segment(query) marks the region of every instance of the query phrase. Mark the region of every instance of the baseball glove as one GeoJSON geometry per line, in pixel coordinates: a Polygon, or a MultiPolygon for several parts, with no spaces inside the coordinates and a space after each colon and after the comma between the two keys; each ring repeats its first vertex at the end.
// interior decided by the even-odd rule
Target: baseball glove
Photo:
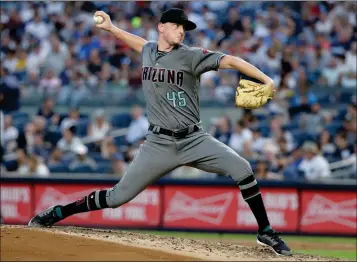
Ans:
{"type": "Polygon", "coordinates": [[[239,81],[239,85],[236,89],[235,103],[237,107],[241,107],[247,109],[256,109],[266,104],[268,100],[272,99],[274,95],[274,91],[272,87],[264,84],[260,84],[249,80],[242,79],[239,81]]]}

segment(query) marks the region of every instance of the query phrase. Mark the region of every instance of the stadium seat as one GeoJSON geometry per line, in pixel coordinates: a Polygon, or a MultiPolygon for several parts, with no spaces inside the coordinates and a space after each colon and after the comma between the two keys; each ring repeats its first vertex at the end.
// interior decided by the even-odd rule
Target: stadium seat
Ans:
{"type": "Polygon", "coordinates": [[[71,170],[71,173],[95,173],[95,170],[91,168],[91,167],[87,165],[82,165],[84,166],[79,166],[71,170]]]}
{"type": "Polygon", "coordinates": [[[51,144],[55,146],[62,137],[62,133],[59,131],[49,131],[46,135],[46,141],[50,142],[51,144]]]}
{"type": "Polygon", "coordinates": [[[129,126],[131,121],[131,117],[130,114],[126,113],[120,113],[112,116],[111,121],[112,126],[118,128],[125,128],[129,126]]]}
{"type": "Polygon", "coordinates": [[[7,171],[11,172],[16,171],[16,170],[18,167],[17,161],[15,160],[10,160],[8,161],[4,161],[3,164],[5,167],[7,171]]]}
{"type": "Polygon", "coordinates": [[[95,170],[96,173],[111,174],[112,172],[111,163],[109,162],[105,163],[104,162],[100,163],[97,163],[97,168],[95,170]]]}
{"type": "Polygon", "coordinates": [[[345,116],[347,113],[347,108],[345,107],[343,108],[341,108],[339,109],[335,118],[336,119],[334,120],[343,121],[345,116]]]}
{"type": "Polygon", "coordinates": [[[97,152],[88,152],[88,156],[97,162],[100,161],[104,161],[106,160],[102,157],[101,153],[97,152]]]}
{"type": "Polygon", "coordinates": [[[79,137],[83,137],[87,135],[87,131],[89,123],[89,120],[85,118],[82,119],[81,119],[77,122],[76,126],[77,128],[77,132],[76,132],[79,137]]]}
{"type": "Polygon", "coordinates": [[[325,130],[327,130],[331,135],[335,135],[336,133],[343,125],[342,121],[338,121],[336,120],[331,123],[325,126],[325,130]]]}
{"type": "Polygon", "coordinates": [[[323,106],[331,104],[332,101],[331,100],[330,94],[321,94],[320,96],[319,94],[318,101],[321,105],[322,106],[323,106]]]}
{"type": "Polygon", "coordinates": [[[17,112],[13,112],[11,115],[13,119],[20,119],[18,118],[27,119],[28,121],[29,117],[28,113],[24,112],[15,111],[17,112]]]}
{"type": "Polygon", "coordinates": [[[125,136],[119,136],[114,138],[115,142],[116,145],[119,146],[124,146],[129,144],[127,142],[125,136]]]}
{"type": "MultiPolygon", "coordinates": [[[[347,104],[349,104],[353,102],[352,99],[353,101],[353,93],[349,92],[342,92],[340,96],[340,100],[339,98],[340,103],[347,104]]],[[[355,90],[354,91],[355,93],[355,90]]]]}
{"type": "Polygon", "coordinates": [[[67,166],[62,164],[57,164],[59,165],[49,165],[48,167],[51,173],[64,173],[69,172],[69,168],[67,166]]]}
{"type": "Polygon", "coordinates": [[[291,133],[293,135],[294,139],[298,145],[302,145],[305,141],[316,141],[316,135],[314,134],[309,134],[304,131],[298,130],[292,130],[291,133]]]}

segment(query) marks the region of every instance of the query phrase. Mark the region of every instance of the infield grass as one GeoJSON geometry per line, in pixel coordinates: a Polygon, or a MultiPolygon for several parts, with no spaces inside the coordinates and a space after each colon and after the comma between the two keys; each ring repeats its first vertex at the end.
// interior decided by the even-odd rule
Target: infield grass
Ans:
{"type": "MultiPolygon", "coordinates": [[[[284,236],[284,240],[289,243],[289,242],[300,243],[307,247],[309,243],[313,244],[320,243],[326,243],[326,249],[322,250],[321,248],[317,249],[309,248],[308,247],[294,250],[294,252],[304,254],[332,257],[349,260],[356,261],[357,257],[356,248],[357,243],[356,238],[334,237],[303,236],[284,236]],[[328,245],[328,244],[332,244],[345,245],[350,248],[341,250],[328,245]]],[[[252,234],[230,234],[226,233],[222,234],[218,233],[208,233],[204,232],[200,233],[194,232],[163,231],[157,231],[137,230],[134,232],[166,236],[186,238],[197,239],[225,240],[227,240],[247,242],[251,241],[253,246],[254,242],[255,244],[256,235],[252,234]]]]}

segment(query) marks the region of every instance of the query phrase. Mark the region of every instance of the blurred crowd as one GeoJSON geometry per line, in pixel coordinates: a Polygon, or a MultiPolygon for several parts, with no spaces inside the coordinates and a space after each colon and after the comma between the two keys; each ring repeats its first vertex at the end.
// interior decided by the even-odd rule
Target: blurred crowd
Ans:
{"type": "MultiPolygon", "coordinates": [[[[255,65],[273,78],[282,95],[277,101],[276,107],[286,107],[286,97],[309,93],[309,87],[316,84],[329,87],[333,90],[341,88],[356,88],[356,58],[357,46],[356,3],[352,1],[340,2],[335,1],[321,2],[229,2],[222,1],[208,2],[199,1],[185,2],[146,1],[130,2],[1,2],[1,43],[0,56],[3,68],[2,75],[15,76],[8,81],[10,86],[18,86],[22,95],[31,94],[33,90],[55,97],[58,103],[73,106],[79,105],[84,97],[91,95],[99,96],[109,91],[123,90],[125,98],[135,96],[136,91],[141,88],[141,72],[140,57],[108,33],[96,28],[93,23],[93,13],[97,10],[103,10],[109,13],[116,26],[149,40],[157,40],[157,23],[162,11],[172,7],[180,7],[185,9],[190,19],[198,25],[198,30],[186,34],[185,43],[242,57],[255,65]]],[[[240,75],[227,70],[220,72],[210,72],[203,75],[201,81],[203,97],[221,101],[231,101],[240,75]]]]}
{"type": "Polygon", "coordinates": [[[322,180],[328,178],[333,178],[330,163],[335,163],[341,161],[345,161],[346,165],[350,167],[348,178],[355,178],[356,170],[356,132],[357,108],[355,104],[349,106],[345,114],[341,116],[344,124],[340,127],[336,129],[334,135],[328,130],[323,127],[322,122],[312,120],[315,118],[322,118],[316,113],[309,114],[300,116],[300,120],[297,124],[297,129],[301,136],[294,134],[294,129],[291,130],[288,123],[284,122],[284,115],[280,114],[273,115],[263,129],[259,123],[258,117],[252,114],[251,111],[246,111],[241,119],[234,122],[229,117],[224,116],[213,121],[209,132],[217,139],[232,148],[243,157],[250,161],[257,177],[261,179],[296,180],[302,179],[313,180],[322,180]],[[316,123],[314,132],[304,132],[304,126],[305,117],[311,118],[312,121],[307,121],[312,125],[316,123]],[[350,130],[351,119],[353,119],[354,125],[353,131],[350,130]]]}
{"type": "Polygon", "coordinates": [[[64,173],[68,172],[79,173],[102,173],[122,176],[127,166],[136,154],[140,144],[145,140],[149,124],[142,108],[138,106],[133,106],[130,114],[120,114],[110,120],[103,109],[96,109],[92,115],[81,114],[79,108],[74,107],[70,108],[68,114],[61,114],[55,111],[53,98],[46,98],[35,116],[29,116],[25,113],[14,116],[22,121],[22,128],[17,128],[13,123],[13,117],[10,113],[4,116],[4,127],[1,141],[3,145],[1,154],[3,158],[2,165],[2,171],[14,172],[26,176],[30,175],[49,176],[51,172],[64,173]],[[113,135],[112,130],[119,127],[115,125],[118,123],[127,130],[120,136],[113,135]],[[12,156],[8,159],[4,156],[12,156]]]}
{"type": "MultiPolygon", "coordinates": [[[[26,175],[34,173],[44,176],[57,172],[109,173],[121,176],[143,142],[148,125],[143,109],[134,105],[130,114],[107,115],[104,109],[97,109],[89,116],[80,111],[84,98],[100,97],[111,92],[120,92],[125,100],[136,98],[141,89],[141,65],[140,57],[110,34],[96,28],[93,23],[93,13],[98,10],[106,11],[118,27],[149,40],[157,40],[157,23],[161,13],[171,7],[185,8],[190,20],[198,25],[197,31],[186,33],[185,44],[219,51],[244,58],[273,78],[278,90],[276,98],[266,106],[264,115],[259,115],[246,111],[241,119],[232,119],[226,116],[213,120],[208,132],[250,161],[260,179],[317,179],[331,176],[329,164],[340,160],[353,161],[356,157],[356,128],[357,26],[356,19],[357,5],[354,1],[302,2],[213,1],[169,2],[162,1],[114,2],[0,2],[0,16],[1,39],[0,54],[0,108],[5,113],[2,139],[1,156],[17,153],[15,159],[2,161],[2,170],[13,171],[26,175]],[[28,97],[40,95],[45,98],[36,115],[21,114],[21,102],[28,97]],[[110,133],[117,128],[128,128],[126,136],[115,136],[110,133]],[[70,109],[64,114],[56,112],[55,105],[65,105],[70,109]],[[323,110],[332,106],[335,110],[323,110]]],[[[238,80],[244,76],[234,70],[210,71],[201,77],[201,100],[218,101],[232,105],[238,80]]],[[[173,177],[199,176],[203,173],[191,168],[183,167],[171,173],[173,177]]]]}

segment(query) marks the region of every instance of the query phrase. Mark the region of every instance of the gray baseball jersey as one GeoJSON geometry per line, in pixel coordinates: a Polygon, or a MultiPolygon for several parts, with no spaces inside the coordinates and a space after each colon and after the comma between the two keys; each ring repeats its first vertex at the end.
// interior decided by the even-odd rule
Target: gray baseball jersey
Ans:
{"type": "MultiPolygon", "coordinates": [[[[209,172],[213,172],[232,177],[238,183],[247,177],[253,174],[249,162],[240,156],[233,150],[202,130],[198,130],[181,139],[166,135],[149,132],[146,140],[140,147],[139,152],[129,166],[124,176],[116,186],[106,192],[107,203],[109,207],[115,208],[131,200],[148,185],[178,167],[185,165],[193,167],[209,172]]],[[[149,42],[144,47],[142,53],[143,68],[142,73],[142,82],[147,105],[147,112],[150,124],[172,130],[185,128],[200,122],[199,105],[199,82],[200,75],[208,71],[218,69],[219,63],[224,54],[208,51],[198,48],[191,48],[181,44],[168,53],[158,52],[157,43],[149,42]]]]}
{"type": "Polygon", "coordinates": [[[158,51],[158,44],[155,42],[149,42],[143,47],[142,56],[142,81],[143,89],[146,99],[148,119],[150,123],[170,130],[181,129],[200,121],[199,100],[199,95],[200,75],[208,71],[218,69],[220,59],[225,55],[217,52],[212,52],[199,48],[194,48],[183,45],[178,45],[171,51],[166,53],[158,51]]]}

